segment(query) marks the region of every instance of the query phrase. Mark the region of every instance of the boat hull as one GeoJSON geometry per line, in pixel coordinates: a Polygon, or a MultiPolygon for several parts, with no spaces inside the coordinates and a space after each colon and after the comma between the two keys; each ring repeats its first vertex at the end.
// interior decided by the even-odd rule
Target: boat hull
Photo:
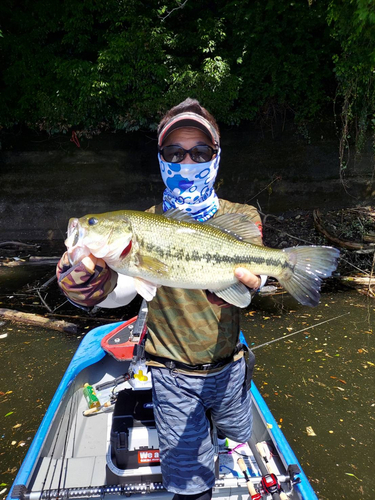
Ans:
{"type": "MultiPolygon", "coordinates": [[[[139,425],[140,430],[132,429],[135,443],[139,434],[146,440],[146,449],[153,450],[150,462],[124,468],[118,466],[113,450],[113,415],[117,413],[110,406],[89,417],[82,414],[88,409],[82,389],[86,382],[95,387],[105,385],[127,373],[130,360],[118,361],[101,347],[101,340],[115,329],[119,329],[122,323],[100,326],[89,332],[83,339],[61,381],[22,464],[7,499],[37,500],[44,498],[78,497],[82,498],[131,496],[134,500],[144,498],[145,493],[151,493],[151,498],[170,499],[174,496],[163,488],[160,466],[158,462],[156,430],[152,424],[139,425]]],[[[253,444],[258,443],[261,454],[269,449],[269,457],[274,456],[273,466],[283,488],[291,499],[318,500],[294,453],[258,390],[253,382],[250,388],[253,406],[253,444]],[[296,485],[290,482],[290,466],[297,466],[300,471],[295,477],[296,485]]],[[[217,449],[217,478],[212,498],[221,499],[247,499],[249,495],[245,476],[238,471],[235,453],[221,454],[217,449]]],[[[262,474],[247,444],[241,453],[248,454],[248,478],[258,489],[262,474]]],[[[101,402],[109,399],[113,387],[109,386],[100,392],[101,402]]],[[[124,382],[129,391],[129,381],[124,382]]],[[[135,444],[135,453],[140,456],[135,444]]],[[[242,335],[242,342],[247,343],[242,335]]]]}

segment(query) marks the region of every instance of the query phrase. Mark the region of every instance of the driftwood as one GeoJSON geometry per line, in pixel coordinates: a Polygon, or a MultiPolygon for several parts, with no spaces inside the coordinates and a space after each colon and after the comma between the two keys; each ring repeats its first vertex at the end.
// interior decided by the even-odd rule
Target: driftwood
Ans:
{"type": "Polygon", "coordinates": [[[341,282],[342,281],[349,284],[358,285],[363,285],[370,286],[375,285],[375,276],[365,276],[367,277],[361,276],[344,276],[342,277],[341,278],[341,282]]]}
{"type": "Polygon", "coordinates": [[[89,317],[85,316],[85,317],[77,315],[72,315],[56,314],[52,312],[53,313],[46,313],[46,316],[50,317],[54,317],[70,319],[76,319],[80,321],[91,321],[103,323],[113,323],[117,322],[124,321],[123,319],[97,318],[99,317],[89,317]]]}
{"type": "Polygon", "coordinates": [[[375,232],[369,232],[368,234],[364,235],[363,240],[366,242],[371,243],[375,243],[375,232]]]}
{"type": "Polygon", "coordinates": [[[323,225],[321,219],[319,210],[314,210],[313,213],[314,223],[317,230],[326,237],[329,241],[342,248],[353,250],[362,250],[375,251],[375,245],[367,245],[363,243],[349,242],[351,241],[343,240],[331,234],[323,225]]]}
{"type": "Polygon", "coordinates": [[[39,315],[36,314],[26,313],[10,309],[0,308],[0,318],[12,321],[55,330],[62,332],[69,333],[77,333],[78,331],[77,325],[61,320],[56,320],[39,315]]]}
{"type": "Polygon", "coordinates": [[[0,242],[0,247],[12,246],[13,247],[24,248],[31,249],[40,248],[40,245],[36,244],[29,244],[17,241],[2,241],[4,242],[0,242]]]}
{"type": "Polygon", "coordinates": [[[0,262],[0,267],[13,267],[29,265],[56,265],[60,259],[60,257],[49,257],[35,256],[31,256],[25,259],[17,258],[17,260],[4,261],[0,262]]]}

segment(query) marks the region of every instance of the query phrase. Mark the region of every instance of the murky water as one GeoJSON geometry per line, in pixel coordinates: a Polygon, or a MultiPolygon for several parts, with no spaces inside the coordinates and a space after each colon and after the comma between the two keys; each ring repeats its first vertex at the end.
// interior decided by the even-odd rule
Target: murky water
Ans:
{"type": "Polygon", "coordinates": [[[313,309],[298,305],[294,300],[285,296],[257,299],[255,311],[245,314],[243,321],[243,329],[249,342],[253,347],[300,330],[302,332],[255,350],[257,362],[255,382],[295,452],[320,499],[328,500],[349,499],[373,499],[375,487],[373,482],[375,455],[374,449],[375,421],[375,346],[374,337],[375,315],[375,301],[352,291],[344,291],[333,294],[323,294],[320,306],[313,309]],[[346,315],[308,330],[308,326],[345,314],[346,315]],[[307,427],[312,427],[314,435],[308,435],[307,427]]]}
{"type": "MultiPolygon", "coordinates": [[[[373,498],[375,407],[375,346],[373,332],[375,321],[375,302],[354,292],[345,291],[332,294],[323,294],[321,303],[315,310],[301,306],[285,295],[256,298],[251,309],[244,313],[243,330],[249,343],[253,347],[302,329],[302,332],[255,350],[257,361],[255,381],[312,483],[321,500],[358,499],[369,500],[373,498]],[[347,315],[308,330],[308,327],[343,314],[347,315]],[[306,427],[311,427],[315,436],[308,435],[306,427]]],[[[80,340],[75,336],[3,322],[0,326],[0,491],[9,488],[61,378],[80,340]]],[[[11,293],[10,288],[16,274],[21,281],[30,279],[30,269],[25,273],[12,270],[0,274],[1,293],[11,293]]]]}
{"type": "Polygon", "coordinates": [[[13,324],[7,322],[0,326],[0,484],[0,491],[10,486],[12,482],[59,383],[80,341],[76,337],[49,330],[13,324]],[[5,334],[7,338],[1,338],[5,334]]]}

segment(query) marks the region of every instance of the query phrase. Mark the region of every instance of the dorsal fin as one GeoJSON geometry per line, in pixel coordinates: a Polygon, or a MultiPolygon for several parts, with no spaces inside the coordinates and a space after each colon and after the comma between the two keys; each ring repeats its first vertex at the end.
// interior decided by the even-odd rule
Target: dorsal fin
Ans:
{"type": "Polygon", "coordinates": [[[228,214],[224,214],[211,219],[203,223],[210,225],[227,233],[239,240],[253,243],[257,238],[261,237],[260,231],[256,224],[250,220],[248,216],[244,214],[232,213],[228,214]]]}
{"type": "Polygon", "coordinates": [[[168,218],[176,220],[183,222],[193,223],[197,223],[197,221],[189,214],[177,208],[171,208],[164,212],[163,215],[168,218]]]}
{"type": "MultiPolygon", "coordinates": [[[[208,221],[202,222],[202,224],[209,225],[224,232],[241,241],[245,241],[250,243],[254,243],[262,235],[257,225],[252,222],[246,214],[232,213],[225,214],[209,219],[208,221]]],[[[165,217],[180,221],[180,222],[195,223],[199,223],[189,214],[179,209],[172,208],[163,213],[165,217]]]]}

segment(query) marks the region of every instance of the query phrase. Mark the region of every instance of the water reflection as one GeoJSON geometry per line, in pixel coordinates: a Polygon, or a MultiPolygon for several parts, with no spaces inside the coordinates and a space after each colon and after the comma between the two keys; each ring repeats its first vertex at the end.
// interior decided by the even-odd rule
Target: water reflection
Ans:
{"type": "Polygon", "coordinates": [[[301,306],[291,299],[282,297],[267,298],[257,298],[254,312],[246,312],[243,319],[243,329],[249,343],[255,346],[350,311],[350,314],[314,328],[255,350],[257,361],[255,382],[277,420],[305,470],[320,498],[329,500],[358,498],[369,499],[373,496],[373,477],[374,455],[372,438],[375,428],[375,393],[374,376],[375,364],[373,332],[375,312],[375,302],[354,292],[342,292],[332,295],[322,295],[321,305],[314,309],[301,306]],[[306,429],[311,426],[316,436],[309,436],[306,429]]]}
{"type": "MultiPolygon", "coordinates": [[[[373,497],[373,473],[374,461],[373,440],[375,424],[375,388],[374,384],[375,362],[375,349],[373,333],[375,310],[375,302],[354,292],[341,292],[333,294],[323,294],[321,304],[313,309],[301,306],[286,295],[263,298],[258,296],[250,309],[244,312],[242,323],[249,345],[256,346],[348,312],[348,315],[255,350],[257,361],[255,382],[295,452],[321,500],[331,500],[360,498],[366,500],[373,497]],[[306,427],[311,427],[317,436],[308,436],[306,427]]],[[[47,330],[15,325],[5,322],[0,328],[0,335],[8,335],[0,340],[0,484],[11,485],[22,460],[64,372],[80,341],[77,337],[47,330]]]]}
{"type": "Polygon", "coordinates": [[[43,284],[43,281],[49,279],[54,273],[54,266],[19,266],[15,267],[0,267],[0,305],[3,298],[6,295],[10,295],[20,293],[19,290],[29,285],[33,285],[38,278],[43,284]]]}
{"type": "Polygon", "coordinates": [[[1,322],[0,329],[0,486],[0,491],[6,488],[8,490],[14,479],[18,469],[34,436],[57,387],[80,341],[77,337],[49,330],[22,325],[15,325],[8,322],[1,322]]]}

